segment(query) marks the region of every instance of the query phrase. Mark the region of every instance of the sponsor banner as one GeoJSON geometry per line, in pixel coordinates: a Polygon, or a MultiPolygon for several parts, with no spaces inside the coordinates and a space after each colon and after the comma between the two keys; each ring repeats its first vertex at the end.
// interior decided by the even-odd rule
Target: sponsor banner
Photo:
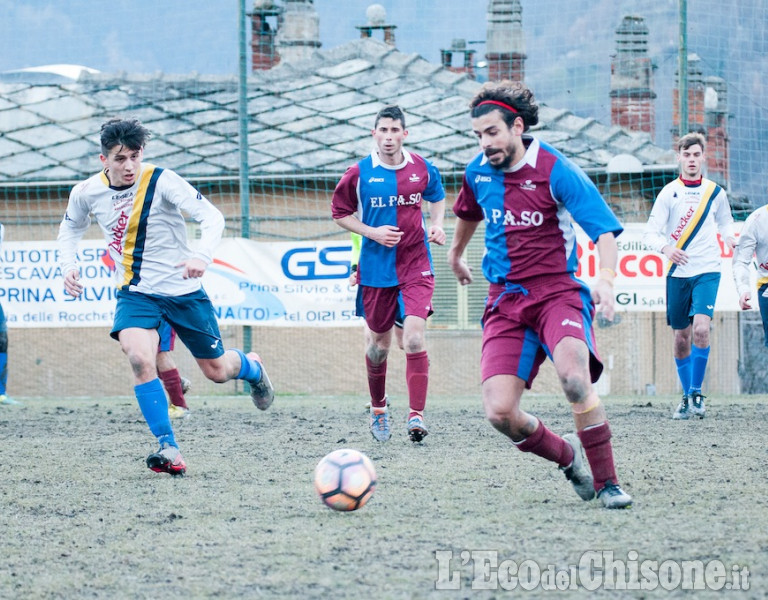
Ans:
{"type": "Polygon", "coordinates": [[[113,264],[107,253],[104,240],[85,240],[78,245],[78,258],[80,263],[84,293],[76,299],[66,294],[63,285],[63,277],[59,268],[60,256],[57,243],[53,241],[4,242],[0,251],[0,299],[9,327],[111,327],[113,321],[116,292],[113,264]]]}
{"type": "MultiPolygon", "coordinates": [[[[625,231],[617,238],[618,250],[617,276],[614,283],[616,298],[616,311],[621,312],[648,311],[666,311],[666,276],[669,261],[666,257],[646,249],[642,242],[642,236],[645,224],[632,223],[624,225],[625,231]]],[[[733,279],[732,264],[733,252],[718,235],[722,262],[721,280],[715,307],[715,311],[740,311],[738,293],[733,279]]],[[[576,275],[590,285],[599,278],[599,258],[595,245],[581,229],[576,227],[579,250],[579,269],[576,275]]],[[[742,222],[737,222],[734,227],[737,234],[741,231],[742,222]]],[[[756,273],[753,269],[752,277],[754,290],[756,288],[756,273]]]]}
{"type": "Polygon", "coordinates": [[[256,242],[240,238],[229,238],[222,241],[216,251],[215,258],[203,278],[203,284],[215,307],[220,325],[235,324],[284,326],[328,326],[359,325],[363,320],[355,316],[355,300],[357,289],[348,286],[351,248],[351,242],[256,242]]]}
{"type": "MultiPolygon", "coordinates": [[[[212,301],[221,325],[239,324],[281,326],[331,326],[358,325],[363,321],[354,315],[356,290],[348,285],[351,244],[347,242],[291,242],[261,243],[239,238],[229,238],[222,241],[202,281],[212,301]]],[[[59,264],[60,256],[56,241],[31,242],[5,242],[0,250],[0,299],[10,327],[112,327],[116,296],[113,265],[102,240],[82,240],[77,248],[84,289],[83,295],[75,299],[65,293],[59,264]]]]}
{"type": "MultiPolygon", "coordinates": [[[[257,242],[240,238],[226,238],[221,244],[203,279],[203,284],[214,305],[220,325],[317,326],[359,325],[361,320],[354,315],[356,289],[348,285],[351,245],[348,241],[257,242]]],[[[77,300],[65,294],[59,265],[60,255],[55,241],[5,242],[0,250],[0,299],[10,327],[112,327],[116,292],[113,267],[102,240],[82,240],[77,248],[85,290],[77,300]]],[[[619,254],[615,291],[618,311],[665,311],[666,258],[644,249],[642,242],[643,224],[628,224],[618,240],[619,254]]],[[[723,271],[716,307],[718,311],[739,311],[738,300],[731,269],[732,252],[722,244],[723,271]]],[[[578,276],[591,285],[599,276],[598,254],[594,245],[577,227],[580,263],[578,276]]],[[[485,285],[481,280],[473,285],[485,285]]]]}

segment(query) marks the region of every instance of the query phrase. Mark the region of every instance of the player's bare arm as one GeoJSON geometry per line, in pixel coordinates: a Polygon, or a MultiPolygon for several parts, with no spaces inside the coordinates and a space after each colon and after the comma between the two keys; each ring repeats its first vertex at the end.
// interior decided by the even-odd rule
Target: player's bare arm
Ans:
{"type": "Polygon", "coordinates": [[[464,252],[476,229],[477,229],[479,222],[467,221],[462,219],[458,219],[454,234],[453,240],[447,256],[448,262],[452,269],[457,279],[461,285],[467,285],[473,282],[472,270],[463,257],[464,252]]]}
{"type": "Polygon", "coordinates": [[[84,289],[82,284],[79,280],[80,278],[80,274],[78,270],[75,269],[68,271],[64,278],[64,288],[68,294],[74,297],[79,297],[83,290],[84,289]]]}
{"type": "Polygon", "coordinates": [[[446,235],[443,228],[445,209],[445,199],[438,202],[429,204],[431,226],[429,227],[428,234],[428,242],[434,243],[438,245],[444,245],[446,241],[446,235]]]}
{"type": "Polygon", "coordinates": [[[618,252],[615,236],[609,232],[601,235],[598,239],[596,245],[599,257],[600,270],[598,279],[592,289],[592,298],[597,308],[608,321],[612,321],[615,313],[614,281],[616,274],[616,268],[618,252]]]}

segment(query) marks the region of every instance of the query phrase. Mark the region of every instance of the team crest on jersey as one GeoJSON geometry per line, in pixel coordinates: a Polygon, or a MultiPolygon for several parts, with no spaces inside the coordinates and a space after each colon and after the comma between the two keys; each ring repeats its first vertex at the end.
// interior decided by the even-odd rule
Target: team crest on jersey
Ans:
{"type": "Polygon", "coordinates": [[[532,181],[531,180],[527,180],[523,183],[519,184],[520,189],[531,190],[535,190],[536,188],[536,184],[532,183],[532,181]]]}
{"type": "Polygon", "coordinates": [[[420,177],[416,174],[414,173],[409,177],[409,181],[413,183],[419,182],[420,181],[420,177]]]}
{"type": "Polygon", "coordinates": [[[701,199],[701,195],[698,190],[690,191],[686,190],[684,194],[684,202],[691,204],[698,204],[701,199]]]}
{"type": "Polygon", "coordinates": [[[111,195],[112,207],[115,212],[120,212],[129,207],[130,207],[133,201],[134,192],[131,190],[120,193],[111,195]]]}

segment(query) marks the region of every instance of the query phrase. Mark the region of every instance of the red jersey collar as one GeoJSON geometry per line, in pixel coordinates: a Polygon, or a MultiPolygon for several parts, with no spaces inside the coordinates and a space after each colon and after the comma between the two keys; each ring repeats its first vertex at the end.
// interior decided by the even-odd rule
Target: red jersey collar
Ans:
{"type": "Polygon", "coordinates": [[[679,178],[683,184],[687,187],[693,187],[701,185],[703,178],[703,177],[698,178],[700,179],[694,180],[690,180],[684,179],[681,175],[679,178]]]}

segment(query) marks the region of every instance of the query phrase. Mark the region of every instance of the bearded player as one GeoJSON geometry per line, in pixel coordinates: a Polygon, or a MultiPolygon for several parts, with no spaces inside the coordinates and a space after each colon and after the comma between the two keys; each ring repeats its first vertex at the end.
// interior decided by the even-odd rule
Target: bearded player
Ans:
{"type": "Polygon", "coordinates": [[[468,285],[474,278],[462,255],[479,224],[485,222],[485,252],[482,271],[491,284],[484,312],[481,365],[483,402],[486,415],[494,427],[509,438],[518,449],[536,454],[558,465],[583,501],[598,497],[607,509],[630,507],[632,499],[619,485],[612,454],[611,433],[603,405],[592,385],[603,371],[592,331],[596,303],[609,321],[614,317],[613,283],[617,258],[616,237],[623,229],[585,173],[552,147],[526,133],[538,120],[538,109],[531,91],[519,82],[486,83],[470,102],[472,126],[482,151],[466,168],[462,187],[453,208],[458,220],[448,260],[460,284],[468,285]],[[552,360],[571,409],[577,433],[561,437],[521,408],[522,393],[530,386],[547,355],[552,360]],[[578,266],[576,239],[571,219],[577,222],[597,245],[601,275],[592,292],[574,275],[578,266]],[[585,451],[591,474],[581,456],[585,451]]]}

